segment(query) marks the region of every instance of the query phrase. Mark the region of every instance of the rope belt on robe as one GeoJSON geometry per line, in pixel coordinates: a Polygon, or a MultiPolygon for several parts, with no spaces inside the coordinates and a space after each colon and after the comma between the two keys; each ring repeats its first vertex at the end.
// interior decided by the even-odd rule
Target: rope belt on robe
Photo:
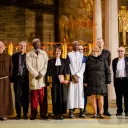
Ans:
{"type": "Polygon", "coordinates": [[[0,79],[5,79],[9,77],[10,76],[6,76],[4,77],[0,77],[0,79]]]}

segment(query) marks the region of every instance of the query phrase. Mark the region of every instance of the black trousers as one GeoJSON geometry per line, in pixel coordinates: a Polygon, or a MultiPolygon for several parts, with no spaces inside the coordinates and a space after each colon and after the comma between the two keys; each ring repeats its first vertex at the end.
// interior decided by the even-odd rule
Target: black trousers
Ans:
{"type": "Polygon", "coordinates": [[[86,111],[87,99],[87,87],[84,86],[84,111],[86,111]]]}
{"type": "Polygon", "coordinates": [[[128,80],[125,76],[125,78],[116,78],[115,81],[115,86],[116,98],[117,112],[118,113],[122,113],[123,111],[122,104],[122,96],[124,96],[124,107],[125,111],[123,112],[127,113],[128,113],[128,80]]]}
{"type": "Polygon", "coordinates": [[[21,108],[23,105],[23,111],[24,115],[28,113],[29,101],[29,83],[27,79],[26,81],[26,79],[19,76],[18,75],[14,83],[15,100],[15,104],[16,112],[18,116],[21,116],[21,108]]]}
{"type": "Polygon", "coordinates": [[[108,93],[105,97],[104,95],[104,112],[107,112],[108,110],[108,93]]]}

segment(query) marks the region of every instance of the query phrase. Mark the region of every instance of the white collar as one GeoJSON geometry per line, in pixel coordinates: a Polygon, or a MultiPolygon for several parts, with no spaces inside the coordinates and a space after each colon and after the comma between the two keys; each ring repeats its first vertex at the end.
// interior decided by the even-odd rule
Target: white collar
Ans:
{"type": "Polygon", "coordinates": [[[57,66],[61,65],[61,61],[60,58],[56,58],[56,62],[55,65],[57,66]]]}

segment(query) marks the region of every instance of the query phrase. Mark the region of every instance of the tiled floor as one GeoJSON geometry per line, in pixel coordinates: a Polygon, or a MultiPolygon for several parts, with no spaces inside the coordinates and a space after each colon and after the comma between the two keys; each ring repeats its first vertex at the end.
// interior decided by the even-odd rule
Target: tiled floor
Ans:
{"type": "Polygon", "coordinates": [[[0,124],[0,128],[27,128],[25,127],[30,128],[106,128],[104,127],[113,128],[119,128],[117,127],[124,128],[128,128],[128,117],[125,117],[124,115],[120,117],[117,117],[115,116],[116,110],[115,108],[111,108],[110,111],[112,115],[110,118],[100,119],[93,119],[92,120],[91,115],[86,115],[88,116],[84,119],[73,119],[57,120],[50,119],[48,120],[43,120],[37,119],[33,121],[29,120],[17,120],[19,121],[12,119],[12,120],[10,119],[6,121],[1,121],[0,124]]]}

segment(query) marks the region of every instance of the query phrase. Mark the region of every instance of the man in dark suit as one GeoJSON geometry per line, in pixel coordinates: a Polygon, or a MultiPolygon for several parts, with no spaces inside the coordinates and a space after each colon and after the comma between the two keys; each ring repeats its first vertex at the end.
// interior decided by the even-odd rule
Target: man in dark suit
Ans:
{"type": "Polygon", "coordinates": [[[26,67],[26,52],[25,54],[26,48],[26,42],[23,41],[19,43],[19,48],[20,52],[17,53],[12,55],[13,69],[12,81],[14,84],[15,101],[15,105],[16,111],[17,114],[16,119],[20,119],[21,117],[21,107],[23,106],[24,119],[28,119],[27,115],[28,111],[29,103],[29,86],[28,71],[26,67]]]}
{"type": "Polygon", "coordinates": [[[122,96],[124,96],[124,105],[125,109],[124,113],[125,111],[125,116],[128,116],[128,58],[124,56],[125,54],[125,48],[123,47],[119,47],[118,52],[118,56],[120,57],[115,58],[112,63],[112,65],[114,76],[114,85],[116,94],[116,98],[117,112],[116,116],[121,116],[123,111],[122,106],[122,96]]]}
{"type": "MultiPolygon", "coordinates": [[[[97,44],[101,51],[101,54],[105,57],[107,61],[109,66],[110,66],[111,60],[111,55],[110,51],[104,49],[104,42],[102,38],[98,38],[97,40],[97,44]]],[[[108,95],[107,95],[105,96],[104,97],[104,115],[111,116],[111,115],[108,110],[108,95]]]]}

